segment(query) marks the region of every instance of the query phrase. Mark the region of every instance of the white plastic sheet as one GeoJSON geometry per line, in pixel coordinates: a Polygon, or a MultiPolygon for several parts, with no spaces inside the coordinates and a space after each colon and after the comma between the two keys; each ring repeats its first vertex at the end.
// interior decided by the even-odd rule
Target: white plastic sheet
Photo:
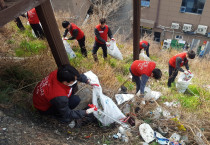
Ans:
{"type": "Polygon", "coordinates": [[[116,41],[114,40],[112,40],[108,43],[111,45],[107,47],[108,51],[108,54],[117,59],[122,60],[123,60],[123,57],[119,49],[116,44],[116,41]]]}
{"type": "Polygon", "coordinates": [[[119,105],[125,102],[126,101],[127,101],[133,98],[134,96],[134,94],[115,94],[115,98],[118,104],[119,105]]]}
{"type": "Polygon", "coordinates": [[[144,99],[147,101],[151,100],[155,100],[159,99],[162,94],[161,93],[156,91],[152,91],[149,87],[145,87],[144,92],[145,90],[145,94],[144,99]]]}
{"type": "Polygon", "coordinates": [[[139,55],[139,60],[151,61],[151,59],[145,54],[144,50],[141,50],[141,53],[139,55]]]}
{"type": "Polygon", "coordinates": [[[183,73],[182,72],[179,76],[178,80],[176,84],[176,89],[177,87],[178,92],[183,93],[185,92],[189,85],[192,78],[193,78],[193,74],[190,74],[186,75],[183,73]]]}
{"type": "Polygon", "coordinates": [[[70,58],[75,58],[76,56],[76,55],[72,49],[71,48],[69,43],[65,40],[63,40],[63,44],[64,42],[65,49],[67,53],[70,58]]]}
{"type": "MultiPolygon", "coordinates": [[[[149,124],[145,123],[144,123],[139,126],[139,130],[140,134],[146,143],[149,143],[153,141],[154,139],[155,141],[154,131],[150,126],[149,124]]],[[[156,136],[160,138],[164,138],[160,133],[156,132],[156,136]]]]}
{"type": "MultiPolygon", "coordinates": [[[[95,86],[93,86],[93,94],[92,103],[100,110],[111,117],[120,122],[120,119],[124,118],[125,116],[117,106],[110,98],[106,96],[102,93],[102,89],[99,82],[98,77],[91,71],[89,71],[85,73],[85,74],[92,84],[99,84],[99,87],[95,86]]],[[[104,126],[110,125],[111,123],[116,122],[108,117],[108,116],[101,114],[97,111],[98,112],[94,112],[94,115],[102,124],[104,126]]]]}

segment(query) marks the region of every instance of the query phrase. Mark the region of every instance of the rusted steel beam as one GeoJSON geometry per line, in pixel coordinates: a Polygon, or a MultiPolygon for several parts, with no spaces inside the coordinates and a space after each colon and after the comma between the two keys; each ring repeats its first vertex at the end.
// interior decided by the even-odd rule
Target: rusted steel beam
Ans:
{"type": "Polygon", "coordinates": [[[51,0],[48,0],[46,1],[40,5],[36,7],[37,14],[39,18],[46,36],[48,42],[55,60],[58,67],[59,66],[65,64],[69,64],[69,60],[63,44],[56,20],[54,14],[50,1],[51,0]]]}
{"type": "Polygon", "coordinates": [[[140,35],[140,14],[141,0],[133,0],[133,60],[138,60],[139,58],[139,51],[140,51],[139,47],[140,35]]]}
{"type": "Polygon", "coordinates": [[[13,20],[22,14],[23,14],[29,10],[37,6],[46,1],[47,0],[20,0],[16,2],[12,5],[7,7],[7,8],[0,11],[0,27],[1,27],[7,23],[13,20]]]}

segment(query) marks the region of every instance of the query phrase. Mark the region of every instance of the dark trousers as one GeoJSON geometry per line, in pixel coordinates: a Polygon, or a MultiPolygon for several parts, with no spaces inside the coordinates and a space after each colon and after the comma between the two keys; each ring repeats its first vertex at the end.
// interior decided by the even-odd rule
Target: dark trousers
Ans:
{"type": "Polygon", "coordinates": [[[82,55],[85,55],[83,56],[87,57],[87,51],[85,47],[85,35],[82,39],[78,40],[79,46],[80,46],[82,55]]]}
{"type": "Polygon", "coordinates": [[[148,47],[144,49],[146,52],[146,54],[149,58],[149,47],[148,47]]]}
{"type": "Polygon", "coordinates": [[[131,72],[131,68],[129,68],[129,70],[132,76],[132,80],[135,81],[136,85],[136,94],[140,89],[141,81],[140,77],[136,76],[131,72]]]}
{"type": "MultiPolygon", "coordinates": [[[[72,109],[76,108],[79,104],[81,100],[78,95],[71,95],[68,101],[68,105],[70,109],[72,109]]],[[[40,113],[44,115],[52,115],[56,117],[57,115],[57,109],[53,106],[52,106],[46,111],[41,111],[39,110],[40,113]]]]}
{"type": "Polygon", "coordinates": [[[171,83],[174,82],[175,79],[178,74],[178,70],[173,67],[169,64],[169,76],[168,83],[168,87],[171,87],[171,83]]]}
{"type": "Polygon", "coordinates": [[[42,38],[43,40],[44,36],[44,33],[40,25],[41,24],[30,24],[30,25],[32,28],[37,38],[42,38]]]}
{"type": "Polygon", "coordinates": [[[106,44],[101,44],[95,41],[92,52],[93,54],[97,54],[97,52],[100,46],[101,48],[102,46],[103,53],[103,57],[106,58],[107,58],[107,48],[106,44]]]}
{"type": "Polygon", "coordinates": [[[14,20],[17,25],[17,27],[21,30],[25,30],[25,29],[19,17],[18,17],[14,20]]]}

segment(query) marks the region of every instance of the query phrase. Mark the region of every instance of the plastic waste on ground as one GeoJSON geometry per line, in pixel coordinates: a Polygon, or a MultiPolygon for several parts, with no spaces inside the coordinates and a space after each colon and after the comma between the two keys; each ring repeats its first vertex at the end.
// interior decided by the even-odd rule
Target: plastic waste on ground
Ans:
{"type": "Polygon", "coordinates": [[[126,101],[127,101],[133,98],[135,96],[132,94],[115,94],[115,98],[117,102],[118,106],[119,105],[125,102],[126,101]]]}
{"type": "Polygon", "coordinates": [[[168,107],[178,107],[179,103],[178,105],[178,102],[173,102],[175,101],[171,102],[164,102],[163,104],[167,106],[168,107]]]}
{"type": "Polygon", "coordinates": [[[69,43],[65,40],[63,40],[63,42],[65,49],[67,53],[70,58],[75,58],[76,56],[76,55],[72,49],[69,43]]]}
{"type": "Polygon", "coordinates": [[[153,116],[154,114],[153,118],[156,119],[158,119],[162,117],[169,119],[173,117],[171,115],[169,111],[168,113],[168,111],[161,108],[162,107],[157,107],[153,112],[153,116]]]}
{"type": "Polygon", "coordinates": [[[170,138],[170,140],[175,141],[180,141],[181,137],[179,134],[175,133],[173,133],[170,138]]]}
{"type": "Polygon", "coordinates": [[[74,128],[76,124],[74,120],[73,121],[72,120],[68,126],[71,128],[74,128]]]}
{"type": "Polygon", "coordinates": [[[122,60],[123,60],[123,58],[122,54],[116,44],[116,41],[114,40],[112,40],[108,43],[111,45],[107,47],[108,53],[108,54],[117,59],[122,60]]]}
{"type": "MultiPolygon", "coordinates": [[[[149,143],[156,139],[155,137],[155,133],[153,129],[151,128],[149,124],[145,123],[141,124],[139,127],[139,131],[141,136],[147,144],[148,143],[149,143]]],[[[156,136],[160,138],[164,138],[160,133],[156,132],[156,136]]]]}
{"type": "Polygon", "coordinates": [[[152,91],[149,87],[145,87],[144,91],[145,93],[144,99],[147,101],[154,100],[155,100],[159,99],[162,94],[161,93],[156,91],[152,91]]]}
{"type": "Polygon", "coordinates": [[[101,122],[103,126],[107,126],[114,122],[120,122],[120,119],[125,117],[125,116],[113,101],[108,97],[102,93],[102,87],[100,85],[98,78],[92,71],[89,71],[85,73],[85,74],[90,81],[91,83],[95,84],[99,84],[99,87],[95,86],[93,86],[93,95],[92,102],[98,109],[99,110],[94,112],[94,116],[101,122]]]}
{"type": "Polygon", "coordinates": [[[141,50],[140,54],[139,55],[139,60],[151,61],[151,59],[146,55],[144,50],[141,50]]]}
{"type": "Polygon", "coordinates": [[[123,111],[124,114],[126,114],[130,113],[130,105],[128,104],[126,104],[122,111],[123,111]]]}
{"type": "Polygon", "coordinates": [[[181,73],[178,78],[178,80],[176,84],[176,89],[177,87],[178,92],[183,93],[185,92],[189,85],[192,78],[193,78],[193,74],[188,73],[187,75],[183,73],[181,73]]]}

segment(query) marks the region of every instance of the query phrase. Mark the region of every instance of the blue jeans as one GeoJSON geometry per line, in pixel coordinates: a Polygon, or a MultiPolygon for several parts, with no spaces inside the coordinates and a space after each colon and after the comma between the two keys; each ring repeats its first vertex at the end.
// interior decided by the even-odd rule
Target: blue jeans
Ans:
{"type": "Polygon", "coordinates": [[[132,76],[132,80],[135,81],[136,85],[136,94],[140,89],[141,81],[139,76],[135,76],[131,71],[131,68],[129,68],[129,70],[132,76]]]}

